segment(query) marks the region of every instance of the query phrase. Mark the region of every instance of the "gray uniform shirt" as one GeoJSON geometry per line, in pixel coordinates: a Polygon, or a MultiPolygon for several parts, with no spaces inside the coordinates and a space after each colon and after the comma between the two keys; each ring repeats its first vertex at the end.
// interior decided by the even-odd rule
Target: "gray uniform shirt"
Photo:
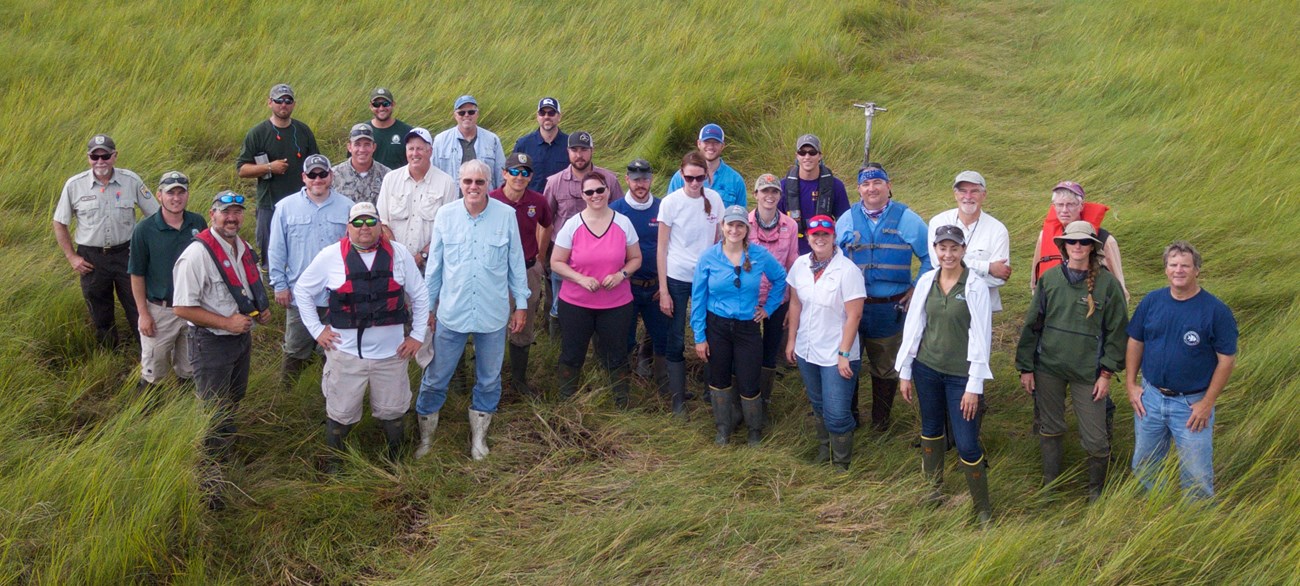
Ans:
{"type": "Polygon", "coordinates": [[[54,211],[53,220],[62,224],[70,226],[75,215],[76,225],[73,237],[77,245],[97,247],[106,247],[122,245],[130,241],[136,223],[135,208],[139,207],[146,216],[156,213],[160,206],[138,175],[126,169],[114,169],[113,175],[107,183],[101,183],[95,178],[92,170],[89,169],[68,179],[64,186],[54,211]]]}
{"type": "MultiPolygon", "coordinates": [[[[181,253],[173,269],[173,305],[178,306],[196,306],[221,316],[230,316],[238,313],[238,306],[215,263],[202,242],[195,240],[181,253]]],[[[252,298],[248,286],[248,278],[239,259],[249,245],[241,239],[237,239],[237,247],[232,247],[222,238],[214,234],[216,241],[220,244],[231,263],[246,295],[252,298]]],[[[237,335],[232,332],[216,328],[205,328],[217,335],[237,335]]]]}

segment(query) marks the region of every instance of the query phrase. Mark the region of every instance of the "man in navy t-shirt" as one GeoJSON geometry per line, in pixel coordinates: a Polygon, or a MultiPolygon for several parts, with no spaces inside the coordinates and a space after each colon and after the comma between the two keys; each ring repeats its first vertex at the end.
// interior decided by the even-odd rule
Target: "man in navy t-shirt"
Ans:
{"type": "Polygon", "coordinates": [[[1127,328],[1128,337],[1126,385],[1130,402],[1135,410],[1135,446],[1132,466],[1135,474],[1147,488],[1151,488],[1172,439],[1178,450],[1181,467],[1181,485],[1186,495],[1195,498],[1213,497],[1212,436],[1215,403],[1234,369],[1238,335],[1236,322],[1230,308],[1198,285],[1201,255],[1186,241],[1177,241],[1166,247],[1164,254],[1165,271],[1170,287],[1151,292],[1140,303],[1127,328]],[[1142,384],[1136,380],[1139,369],[1142,374],[1142,384]]]}
{"type": "MultiPolygon", "coordinates": [[[[660,199],[651,195],[652,171],[650,163],[643,159],[636,159],[627,166],[626,180],[629,188],[624,198],[612,201],[608,206],[615,211],[628,217],[637,233],[643,261],[640,267],[630,278],[633,295],[634,324],[629,333],[629,352],[637,345],[635,320],[638,315],[642,321],[653,351],[652,372],[655,383],[662,392],[666,392],[666,367],[665,358],[669,319],[658,308],[658,273],[655,256],[657,247],[660,199]]],[[[637,362],[637,372],[644,374],[643,362],[649,358],[644,354],[639,354],[637,362]]]]}

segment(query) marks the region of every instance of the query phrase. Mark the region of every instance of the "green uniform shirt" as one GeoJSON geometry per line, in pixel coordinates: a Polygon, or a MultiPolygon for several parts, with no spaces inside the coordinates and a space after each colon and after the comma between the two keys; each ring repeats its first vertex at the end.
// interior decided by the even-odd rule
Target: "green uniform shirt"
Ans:
{"type": "Polygon", "coordinates": [[[283,129],[277,128],[268,120],[264,120],[249,130],[245,138],[236,162],[237,169],[245,164],[256,163],[255,157],[259,154],[265,154],[270,162],[283,159],[288,162],[288,168],[283,175],[271,175],[270,179],[257,178],[257,208],[270,210],[281,198],[298,191],[304,186],[302,179],[303,163],[308,156],[320,153],[313,133],[307,125],[293,118],[290,126],[283,129]]]}
{"type": "Polygon", "coordinates": [[[1064,272],[1063,264],[1046,271],[1039,281],[1025,319],[1016,355],[1016,369],[1022,372],[1034,372],[1040,369],[1052,375],[1070,382],[1090,384],[1095,383],[1100,367],[1116,373],[1125,367],[1127,311],[1122,289],[1117,279],[1106,270],[1101,270],[1096,279],[1093,292],[1095,312],[1088,318],[1087,289],[1086,280],[1075,284],[1070,283],[1064,272]]]}
{"type": "Polygon", "coordinates": [[[146,297],[150,300],[171,302],[173,289],[172,273],[176,260],[197,234],[207,227],[206,221],[198,214],[188,211],[184,211],[181,227],[177,230],[166,223],[161,210],[137,223],[131,236],[129,257],[127,270],[128,274],[145,277],[146,297]]]}
{"type": "Polygon", "coordinates": [[[918,350],[916,360],[937,371],[952,376],[965,377],[969,375],[970,364],[967,358],[971,317],[965,296],[966,284],[970,269],[964,269],[956,284],[945,295],[940,286],[940,280],[937,274],[925,305],[926,323],[918,350]]]}
{"type": "Polygon", "coordinates": [[[405,148],[405,136],[412,129],[411,125],[405,123],[397,119],[389,128],[374,128],[372,123],[372,130],[376,148],[373,158],[390,169],[394,169],[408,165],[405,148]]]}

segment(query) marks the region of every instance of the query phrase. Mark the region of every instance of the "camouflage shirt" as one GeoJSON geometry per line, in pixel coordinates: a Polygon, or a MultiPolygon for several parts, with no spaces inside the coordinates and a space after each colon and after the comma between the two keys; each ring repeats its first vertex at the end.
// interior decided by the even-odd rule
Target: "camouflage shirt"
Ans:
{"type": "Polygon", "coordinates": [[[332,188],[351,199],[356,203],[366,202],[375,203],[379,193],[383,177],[391,170],[378,161],[374,161],[371,169],[363,178],[352,166],[350,160],[345,160],[332,168],[334,176],[332,188]]]}

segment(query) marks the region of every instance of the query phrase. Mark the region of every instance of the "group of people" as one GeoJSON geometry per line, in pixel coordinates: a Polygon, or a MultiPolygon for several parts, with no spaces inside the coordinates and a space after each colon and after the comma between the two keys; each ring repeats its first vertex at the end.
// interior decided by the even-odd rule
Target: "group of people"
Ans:
{"type": "MultiPolygon", "coordinates": [[[[979,172],[962,171],[952,183],[957,207],[926,220],[894,197],[885,167],[870,162],[856,173],[859,202],[850,203],[845,185],[823,162],[819,137],[801,135],[785,177],[764,173],[753,182],[753,210],[744,178],[721,159],[727,141],[720,125],[706,124],[659,199],[651,193],[654,171],[644,158],[630,162],[623,177],[592,164],[593,135],[560,131],[560,103],[547,96],[537,104],[538,130],[520,138],[507,156],[497,135],[478,126],[479,105],[469,94],[453,101],[454,126],[436,135],[393,118],[394,96],[386,87],[370,92],[372,119],[349,129],[346,160],[334,165],[319,151],[310,127],[293,118],[293,88],[277,83],[268,94],[269,118],[249,130],[236,162],[240,177],[257,178],[256,247],[238,237],[251,198],[228,190],[213,195],[207,219],[187,210],[190,179],[178,170],[162,174],[155,197],[137,174],[116,167],[117,144],[101,133],[86,145],[90,169],[67,180],[54,212],[55,238],[80,280],[98,341],[116,346],[114,292],[141,337],[141,386],[156,384],[173,371],[213,405],[218,418],[206,444],[214,464],[224,457],[235,434],[234,411],[247,389],[253,325],[270,322],[273,302],[285,311],[281,381],[288,386],[318,353],[322,357],[329,470],[337,470],[344,439],[361,418],[366,390],[393,459],[399,457],[412,400],[408,364],[414,358],[423,370],[414,404],[420,437],[415,457],[429,454],[449,385],[471,340],[474,346],[470,454],[476,460],[488,457],[487,432],[501,397],[507,347],[511,389],[522,395],[539,394],[529,375],[529,350],[540,329],[559,340],[558,395],[575,395],[592,338],[616,407],[627,408],[632,370],[649,377],[683,421],[690,397],[685,357],[687,318],[705,375],[718,444],[726,444],[743,423],[750,446],[761,443],[780,361],[796,366],[814,415],[818,460],[848,470],[859,424],[859,373],[869,373],[871,427],[887,431],[895,394],[920,408],[922,467],[933,500],[940,500],[946,449],[955,445],[979,519],[991,518],[986,459],[980,440],[984,382],[991,379],[992,314],[1002,309],[999,290],[1011,276],[1009,231],[983,209],[988,187],[979,172]]],[[[1211,452],[1213,407],[1233,368],[1237,333],[1231,310],[1196,284],[1202,259],[1190,243],[1174,242],[1163,254],[1170,287],[1147,294],[1130,321],[1117,241],[1100,226],[1108,207],[1085,200],[1084,187],[1066,180],[1054,188],[1029,279],[1034,294],[1015,355],[1022,386],[1033,398],[1045,486],[1061,474],[1066,397],[1071,398],[1086,453],[1090,499],[1102,494],[1111,447],[1110,379],[1128,366],[1124,387],[1136,413],[1134,471],[1150,487],[1172,437],[1179,451],[1184,488],[1196,497],[1213,495],[1211,452]]]]}

